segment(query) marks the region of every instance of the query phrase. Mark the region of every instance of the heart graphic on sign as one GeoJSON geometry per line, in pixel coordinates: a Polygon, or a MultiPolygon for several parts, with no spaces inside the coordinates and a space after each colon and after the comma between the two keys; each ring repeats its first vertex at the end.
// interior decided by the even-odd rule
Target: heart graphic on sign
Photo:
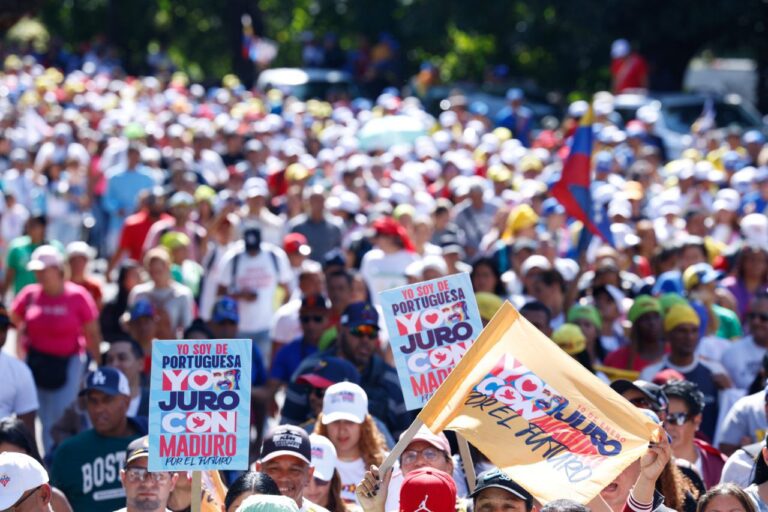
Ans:
{"type": "Polygon", "coordinates": [[[1,486],[6,487],[10,481],[10,477],[9,476],[4,474],[5,475],[0,476],[0,485],[3,485],[1,486]]]}
{"type": "Polygon", "coordinates": [[[530,380],[525,380],[522,385],[522,390],[528,392],[532,392],[536,390],[537,389],[537,385],[533,382],[530,380]]]}
{"type": "Polygon", "coordinates": [[[424,315],[424,319],[427,324],[433,325],[437,322],[438,318],[439,318],[437,313],[432,313],[424,315]]]}
{"type": "Polygon", "coordinates": [[[201,386],[205,384],[207,380],[207,376],[203,375],[198,375],[194,377],[194,379],[195,383],[199,386],[201,386]]]}

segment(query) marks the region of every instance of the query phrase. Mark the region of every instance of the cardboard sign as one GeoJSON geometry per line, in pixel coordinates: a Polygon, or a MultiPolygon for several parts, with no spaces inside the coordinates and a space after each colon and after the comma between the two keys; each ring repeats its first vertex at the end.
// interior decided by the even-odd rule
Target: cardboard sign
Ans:
{"type": "Polygon", "coordinates": [[[464,273],[384,291],[379,294],[406,406],[410,410],[422,408],[466,352],[482,330],[482,322],[469,275],[464,273]]]}
{"type": "Polygon", "coordinates": [[[248,340],[154,340],[152,348],[152,369],[150,387],[149,432],[149,471],[168,471],[225,469],[244,470],[248,468],[250,420],[251,368],[252,341],[248,340]]]}
{"type": "Polygon", "coordinates": [[[496,465],[543,503],[566,496],[586,504],[630,464],[646,452],[649,441],[658,435],[658,426],[534,327],[507,302],[494,317],[465,356],[417,417],[434,433],[446,429],[458,432],[485,454],[496,465]]]}

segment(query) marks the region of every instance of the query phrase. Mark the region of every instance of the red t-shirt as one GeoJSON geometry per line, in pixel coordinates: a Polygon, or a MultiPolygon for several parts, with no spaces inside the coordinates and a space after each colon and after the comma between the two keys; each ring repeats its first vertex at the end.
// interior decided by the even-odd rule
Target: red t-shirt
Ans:
{"type": "Polygon", "coordinates": [[[119,248],[127,250],[130,258],[140,262],[143,255],[143,247],[148,233],[153,224],[160,220],[167,220],[173,218],[167,214],[162,214],[160,218],[152,220],[146,211],[141,211],[127,217],[123,227],[119,244],[119,248]]]}
{"type": "Polygon", "coordinates": [[[102,292],[101,287],[99,282],[92,278],[86,277],[83,282],[78,282],[72,281],[72,282],[81,286],[87,290],[93,299],[98,309],[100,309],[102,302],[102,292]]]}
{"type": "MultiPolygon", "coordinates": [[[[661,359],[650,360],[642,359],[639,355],[635,355],[632,368],[628,368],[630,353],[630,346],[626,346],[609,353],[605,358],[604,365],[608,367],[627,370],[631,370],[639,372],[646,368],[646,367],[658,362],[661,359]]],[[[668,344],[665,347],[665,354],[669,351],[668,344]]]]}
{"type": "Polygon", "coordinates": [[[23,288],[13,301],[11,310],[24,320],[26,340],[25,345],[46,354],[64,357],[84,353],[86,342],[83,331],[83,326],[97,318],[98,312],[92,297],[85,288],[70,282],[65,282],[63,294],[54,297],[43,294],[41,284],[30,284],[23,288]]]}
{"type": "Polygon", "coordinates": [[[615,93],[619,93],[625,90],[642,88],[646,87],[648,72],[647,65],[645,59],[637,54],[633,53],[623,58],[613,59],[611,66],[611,73],[615,81],[615,93]]]}

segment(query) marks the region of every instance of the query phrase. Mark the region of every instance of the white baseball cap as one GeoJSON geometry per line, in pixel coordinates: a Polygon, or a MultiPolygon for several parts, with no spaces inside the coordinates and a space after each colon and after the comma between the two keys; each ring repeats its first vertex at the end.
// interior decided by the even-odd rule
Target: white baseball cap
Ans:
{"type": "Polygon", "coordinates": [[[311,463],[314,468],[314,477],[321,479],[325,482],[329,482],[332,479],[336,466],[337,453],[333,444],[328,438],[317,434],[312,434],[309,436],[311,444],[311,463]]]}
{"type": "Polygon", "coordinates": [[[9,452],[0,453],[0,510],[8,509],[16,503],[25,493],[49,482],[48,474],[39,462],[25,454],[9,452]]]}
{"type": "Polygon", "coordinates": [[[66,250],[67,256],[70,258],[74,256],[82,256],[90,260],[94,258],[96,254],[96,250],[90,246],[86,242],[80,241],[75,241],[68,244],[66,250]]]}
{"type": "Polygon", "coordinates": [[[324,396],[322,414],[322,423],[325,425],[342,420],[350,421],[359,424],[363,423],[368,413],[368,397],[364,390],[358,385],[351,382],[340,382],[328,387],[324,396]]]}
{"type": "Polygon", "coordinates": [[[33,251],[30,261],[27,265],[27,270],[32,271],[36,271],[43,270],[50,267],[62,267],[64,262],[63,256],[59,250],[53,246],[49,245],[42,245],[33,251]]]}

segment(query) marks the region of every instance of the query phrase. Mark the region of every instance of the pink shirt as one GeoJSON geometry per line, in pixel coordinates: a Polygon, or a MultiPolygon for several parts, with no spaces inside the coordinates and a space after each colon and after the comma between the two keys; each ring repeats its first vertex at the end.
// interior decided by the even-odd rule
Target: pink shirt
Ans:
{"type": "Polygon", "coordinates": [[[12,311],[25,321],[26,339],[25,345],[46,354],[60,356],[70,356],[84,352],[86,343],[82,327],[97,318],[98,313],[94,300],[85,288],[67,281],[64,285],[64,291],[61,295],[54,297],[43,294],[41,284],[30,284],[23,288],[13,301],[12,311]]]}

